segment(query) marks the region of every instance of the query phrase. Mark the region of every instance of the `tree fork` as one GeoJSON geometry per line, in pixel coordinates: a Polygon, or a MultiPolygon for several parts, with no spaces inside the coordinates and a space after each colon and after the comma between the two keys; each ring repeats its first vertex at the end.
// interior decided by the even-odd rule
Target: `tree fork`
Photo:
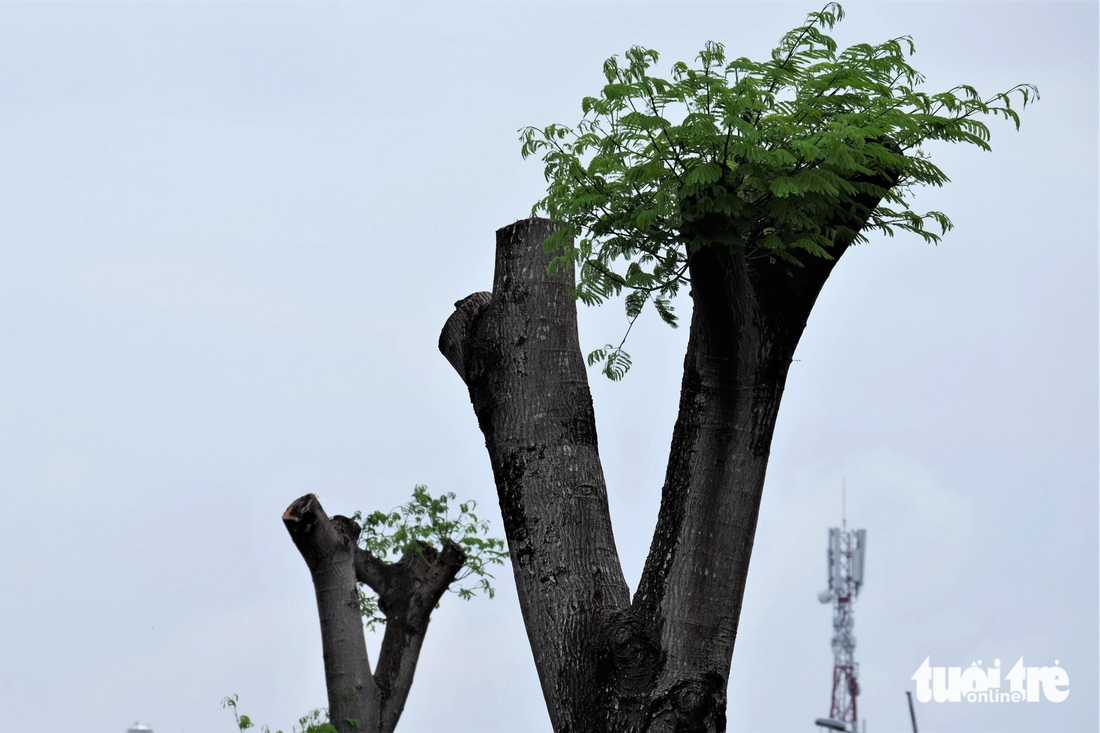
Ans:
{"type": "MultiPolygon", "coordinates": [[[[816,258],[800,269],[717,245],[703,246],[689,254],[693,308],[680,402],[656,530],[637,593],[630,602],[613,539],[586,371],[577,336],[573,266],[547,272],[552,257],[541,245],[554,226],[546,219],[528,219],[498,230],[494,291],[475,293],[460,301],[441,332],[439,348],[467,385],[491,461],[525,623],[553,726],[558,733],[586,731],[670,733],[716,732],[725,730],[726,689],[772,438],[789,365],[815,299],[849,241],[838,242],[831,260],[816,258]]],[[[868,198],[838,221],[857,232],[878,200],[868,198]]]]}
{"type": "Polygon", "coordinates": [[[730,300],[732,267],[715,247],[695,258],[700,277],[714,283],[706,304],[707,285],[697,292],[688,361],[681,409],[658,527],[643,583],[631,605],[614,548],[585,369],[577,337],[572,267],[548,274],[550,256],[540,244],[552,230],[550,222],[536,219],[518,222],[497,232],[497,263],[493,293],[476,293],[458,302],[440,337],[440,348],[467,384],[492,462],[525,621],[555,731],[720,731],[725,729],[725,687],[772,426],[778,407],[778,392],[771,391],[753,438],[755,456],[747,466],[734,466],[745,448],[739,422],[753,403],[739,389],[755,379],[760,343],[744,340],[750,359],[723,340],[739,329],[730,321],[744,302],[730,300]],[[735,500],[724,494],[731,485],[748,486],[740,492],[750,498],[737,527],[727,520],[724,535],[706,531],[706,520],[728,513],[735,500]],[[709,467],[693,479],[681,463],[693,457],[709,467]],[[590,583],[562,583],[573,573],[590,583]],[[585,508],[577,522],[569,512],[578,505],[585,508]],[[722,542],[739,549],[723,554],[722,542]],[[747,548],[733,538],[749,537],[747,548]]]}
{"type": "Polygon", "coordinates": [[[425,544],[406,552],[397,563],[386,563],[357,545],[360,529],[352,519],[339,515],[328,518],[316,496],[310,493],[294,501],[283,514],[283,522],[311,573],[318,605],[330,719],[340,733],[392,733],[404,708],[432,611],[463,565],[467,556],[457,544],[448,541],[440,552],[425,544]],[[377,670],[372,674],[366,647],[357,585],[360,581],[379,594],[379,607],[387,619],[377,670]]]}

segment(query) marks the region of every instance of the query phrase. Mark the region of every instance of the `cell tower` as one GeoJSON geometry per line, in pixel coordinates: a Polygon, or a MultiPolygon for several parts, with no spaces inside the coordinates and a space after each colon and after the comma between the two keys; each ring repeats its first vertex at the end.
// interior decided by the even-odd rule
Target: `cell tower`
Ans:
{"type": "Polygon", "coordinates": [[[866,540],[866,530],[847,530],[842,498],[842,528],[830,528],[828,538],[828,568],[829,588],[818,594],[819,602],[833,604],[833,634],[831,643],[834,656],[834,666],[830,714],[828,719],[817,719],[817,725],[834,730],[858,733],[858,716],[857,699],[859,694],[858,665],[854,660],[855,638],[852,634],[853,622],[852,603],[858,596],[863,581],[866,540]]]}

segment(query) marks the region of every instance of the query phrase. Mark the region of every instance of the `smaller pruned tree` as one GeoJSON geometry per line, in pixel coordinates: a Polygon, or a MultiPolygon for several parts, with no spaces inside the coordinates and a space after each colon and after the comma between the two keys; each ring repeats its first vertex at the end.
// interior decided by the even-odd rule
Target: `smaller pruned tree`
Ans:
{"type": "Polygon", "coordinates": [[[340,733],[392,733],[401,716],[411,685],[431,614],[448,590],[467,600],[478,591],[494,596],[489,566],[503,564],[507,554],[502,540],[488,536],[488,522],[477,518],[475,501],[461,502],[453,512],[455,493],[432,497],[425,486],[416,486],[411,501],[391,511],[328,517],[314,493],[295,500],[282,516],[284,524],[310,570],[317,599],[321,630],[330,724],[340,733]],[[372,671],[365,644],[364,628],[385,628],[377,665],[372,671]]]}

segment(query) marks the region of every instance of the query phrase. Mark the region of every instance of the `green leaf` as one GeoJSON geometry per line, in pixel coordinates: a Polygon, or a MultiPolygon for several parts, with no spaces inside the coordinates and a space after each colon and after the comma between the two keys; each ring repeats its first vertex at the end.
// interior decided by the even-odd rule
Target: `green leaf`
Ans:
{"type": "Polygon", "coordinates": [[[721,178],[722,172],[722,166],[714,162],[703,162],[697,164],[690,168],[685,179],[685,185],[706,185],[717,181],[721,178]]]}
{"type": "Polygon", "coordinates": [[[662,319],[665,323],[673,327],[678,327],[678,318],[674,312],[674,308],[668,300],[659,297],[653,300],[655,308],[662,319]]]}

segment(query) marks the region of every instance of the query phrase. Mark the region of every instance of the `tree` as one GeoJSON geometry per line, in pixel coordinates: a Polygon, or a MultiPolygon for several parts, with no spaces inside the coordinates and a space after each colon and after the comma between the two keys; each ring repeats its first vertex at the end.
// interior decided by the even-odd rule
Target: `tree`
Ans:
{"type": "MultiPolygon", "coordinates": [[[[391,511],[328,517],[316,496],[310,493],[294,501],[283,514],[283,522],[310,571],[318,604],[329,707],[326,721],[318,709],[299,721],[302,733],[350,733],[392,733],[404,709],[432,611],[449,588],[467,600],[478,590],[494,595],[487,566],[504,563],[504,541],[487,536],[489,525],[474,514],[475,502],[459,503],[457,516],[451,517],[452,492],[433,498],[424,486],[416,486],[411,502],[391,511]],[[369,627],[386,626],[377,664],[372,671],[365,644],[364,623],[369,627]]],[[[237,714],[237,697],[225,698],[222,705],[231,707],[241,731],[253,726],[250,718],[237,714]]]]}
{"type": "MultiPolygon", "coordinates": [[[[724,731],[726,689],[772,436],[789,366],[817,295],[843,254],[873,231],[907,230],[935,243],[951,224],[942,212],[916,213],[908,206],[914,186],[944,184],[948,179],[924,150],[928,142],[967,143],[988,151],[989,129],[977,117],[998,114],[1020,124],[1009,95],[1019,94],[1025,106],[1037,91],[1025,84],[985,100],[969,85],[930,95],[918,90],[923,78],[907,62],[913,44],[907,37],[839,51],[827,31],[843,16],[833,3],[784,36],[768,61],[727,60],[721,44],[707,43],[695,68],[674,64],[670,81],[649,74],[658,53],[638,47],[606,62],[604,90],[583,100],[584,119],[574,128],[557,125],[523,130],[524,155],[542,152],[549,193],[534,209],[550,218],[522,220],[497,232],[494,288],[460,300],[440,335],[440,349],[466,384],[489,453],[526,627],[554,731],[724,731]],[[575,298],[596,304],[623,292],[631,324],[649,302],[666,322],[677,323],[670,299],[682,285],[690,288],[692,310],[679,407],[654,537],[637,591],[631,599],[614,542],[586,372],[577,337],[575,298]]],[[[622,378],[630,364],[621,342],[588,355],[612,379],[622,378]]]]}

